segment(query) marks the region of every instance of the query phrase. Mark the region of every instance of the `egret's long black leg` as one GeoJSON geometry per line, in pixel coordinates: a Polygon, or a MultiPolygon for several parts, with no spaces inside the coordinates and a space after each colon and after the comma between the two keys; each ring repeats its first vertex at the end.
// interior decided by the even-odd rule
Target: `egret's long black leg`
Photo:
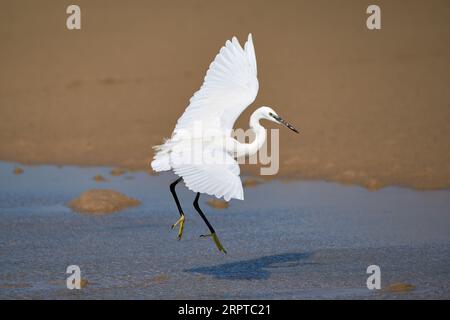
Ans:
{"type": "Polygon", "coordinates": [[[216,245],[219,250],[225,253],[227,253],[216,234],[214,229],[202,211],[198,203],[199,198],[201,193],[197,193],[196,197],[193,204],[194,207],[201,217],[207,226],[211,234],[207,235],[201,235],[201,237],[212,237],[212,238],[216,245]]]}
{"type": "Polygon", "coordinates": [[[173,196],[175,201],[180,215],[183,215],[183,212],[178,198],[175,189],[176,185],[182,180],[182,177],[181,177],[177,179],[177,180],[170,184],[170,190],[173,196]]]}
{"type": "Polygon", "coordinates": [[[184,227],[184,223],[185,217],[182,209],[177,195],[175,190],[175,186],[183,179],[180,177],[170,185],[170,190],[173,196],[177,206],[180,216],[179,220],[178,220],[172,225],[172,229],[179,225],[178,240],[180,240],[182,236],[184,227]]]}
{"type": "Polygon", "coordinates": [[[200,193],[197,193],[196,197],[193,204],[194,207],[201,217],[207,226],[211,233],[211,234],[215,233],[215,231],[211,224],[209,222],[204,214],[201,209],[198,203],[199,197],[200,197],[200,193]]]}

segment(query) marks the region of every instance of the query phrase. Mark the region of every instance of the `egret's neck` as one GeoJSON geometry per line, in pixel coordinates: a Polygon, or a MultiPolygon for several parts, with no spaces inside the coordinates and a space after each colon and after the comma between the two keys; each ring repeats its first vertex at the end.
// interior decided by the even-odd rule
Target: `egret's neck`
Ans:
{"type": "Polygon", "coordinates": [[[246,156],[247,155],[251,155],[256,153],[262,146],[265,142],[267,137],[266,129],[260,124],[260,120],[262,119],[262,115],[258,109],[251,115],[249,125],[250,127],[253,131],[255,135],[255,139],[251,143],[247,144],[246,156]]]}
{"type": "Polygon", "coordinates": [[[242,143],[235,139],[230,137],[230,138],[226,144],[226,151],[234,155],[235,157],[250,156],[256,153],[262,147],[266,140],[267,135],[266,130],[259,122],[263,117],[261,110],[257,109],[251,116],[249,125],[255,136],[254,140],[250,143],[242,143]]]}
{"type": "Polygon", "coordinates": [[[264,128],[260,123],[261,116],[257,109],[255,112],[253,112],[250,118],[249,125],[250,127],[255,133],[260,130],[264,130],[264,128]]]}

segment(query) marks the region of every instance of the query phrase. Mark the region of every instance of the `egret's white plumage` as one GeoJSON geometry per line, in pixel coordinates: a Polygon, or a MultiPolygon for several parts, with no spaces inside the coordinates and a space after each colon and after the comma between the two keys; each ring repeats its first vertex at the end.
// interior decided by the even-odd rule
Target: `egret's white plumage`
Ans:
{"type": "Polygon", "coordinates": [[[239,116],[255,99],[258,92],[257,65],[251,33],[243,49],[235,36],[231,41],[227,41],[210,65],[200,89],[193,95],[188,106],[183,114],[178,120],[171,138],[167,140],[161,145],[155,147],[156,153],[151,164],[153,170],[160,171],[173,170],[178,176],[182,177],[187,187],[194,192],[204,193],[228,200],[232,198],[243,200],[243,187],[239,176],[240,170],[235,158],[256,153],[266,140],[266,130],[258,123],[261,118],[287,125],[271,108],[261,107],[252,114],[250,121],[250,126],[255,134],[254,142],[247,144],[241,143],[230,136],[235,122],[239,116]],[[189,157],[193,155],[201,157],[202,161],[193,161],[189,157]],[[201,128],[201,132],[197,132],[195,128],[201,128]]]}
{"type": "Polygon", "coordinates": [[[201,122],[203,128],[220,128],[230,134],[234,124],[239,115],[255,100],[258,90],[257,70],[255,53],[251,33],[243,49],[235,36],[231,41],[227,41],[210,65],[200,89],[192,97],[188,106],[183,114],[178,120],[174,131],[175,135],[180,129],[191,129],[194,122],[201,122]]]}

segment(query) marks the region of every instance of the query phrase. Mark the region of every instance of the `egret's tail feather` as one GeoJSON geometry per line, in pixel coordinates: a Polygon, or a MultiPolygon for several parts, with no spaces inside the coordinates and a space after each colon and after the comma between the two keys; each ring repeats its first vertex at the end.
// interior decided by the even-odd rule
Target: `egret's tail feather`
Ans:
{"type": "Polygon", "coordinates": [[[151,166],[154,171],[156,172],[167,171],[171,169],[171,167],[169,161],[169,156],[167,155],[163,157],[155,157],[155,159],[151,162],[151,166]]]}
{"type": "Polygon", "coordinates": [[[154,171],[156,172],[167,171],[171,169],[170,160],[170,156],[168,148],[168,140],[165,140],[164,144],[160,145],[153,146],[153,148],[156,152],[152,162],[151,161],[151,166],[154,171]]]}

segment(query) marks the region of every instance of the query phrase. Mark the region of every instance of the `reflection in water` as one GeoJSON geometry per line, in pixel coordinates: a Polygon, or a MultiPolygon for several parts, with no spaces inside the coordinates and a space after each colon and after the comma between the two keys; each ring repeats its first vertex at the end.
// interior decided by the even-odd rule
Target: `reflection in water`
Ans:
{"type": "Polygon", "coordinates": [[[265,256],[254,259],[229,263],[208,267],[202,267],[183,270],[186,272],[198,273],[213,276],[218,279],[239,280],[260,280],[269,278],[270,274],[270,269],[286,267],[285,268],[298,266],[303,261],[307,259],[311,256],[311,253],[285,253],[279,255],[265,256]]]}

